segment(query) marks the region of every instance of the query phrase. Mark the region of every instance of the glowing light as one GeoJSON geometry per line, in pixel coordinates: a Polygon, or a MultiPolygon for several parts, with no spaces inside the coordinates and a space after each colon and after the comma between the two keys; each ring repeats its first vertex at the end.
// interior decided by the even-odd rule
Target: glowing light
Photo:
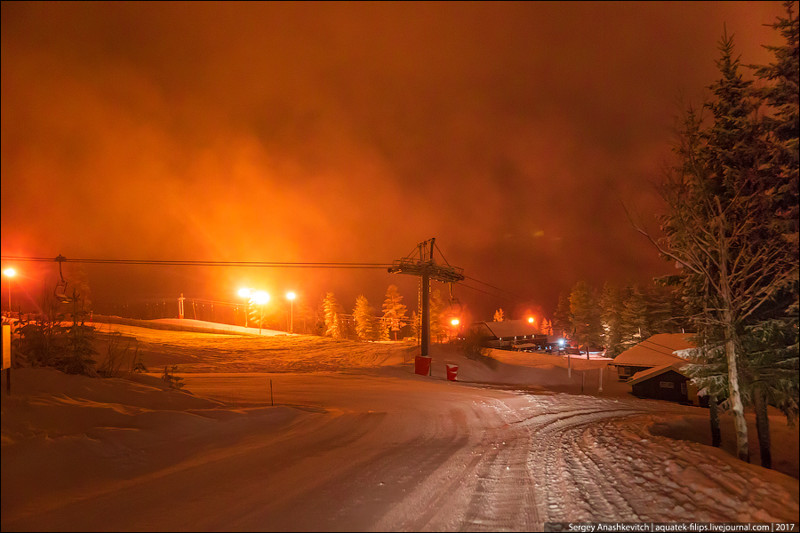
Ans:
{"type": "Polygon", "coordinates": [[[558,339],[558,344],[561,348],[562,347],[565,345],[565,340],[563,339],[558,339]]]}
{"type": "Polygon", "coordinates": [[[529,317],[528,319],[528,323],[532,324],[534,323],[534,319],[533,317],[529,317]]]}
{"type": "Polygon", "coordinates": [[[286,298],[291,301],[292,299],[293,301],[296,297],[296,295],[294,292],[290,291],[286,293],[286,298]]]}
{"type": "Polygon", "coordinates": [[[457,318],[453,318],[450,322],[452,326],[458,326],[460,322],[461,321],[457,318]]]}
{"type": "Polygon", "coordinates": [[[269,294],[264,291],[257,291],[252,294],[252,298],[256,304],[261,305],[266,304],[270,299],[269,294]]]}
{"type": "Polygon", "coordinates": [[[252,295],[252,290],[248,288],[242,288],[238,290],[238,295],[243,298],[248,298],[252,295]]]}
{"type": "Polygon", "coordinates": [[[15,277],[17,273],[15,269],[10,267],[3,270],[3,275],[10,278],[15,277]]]}

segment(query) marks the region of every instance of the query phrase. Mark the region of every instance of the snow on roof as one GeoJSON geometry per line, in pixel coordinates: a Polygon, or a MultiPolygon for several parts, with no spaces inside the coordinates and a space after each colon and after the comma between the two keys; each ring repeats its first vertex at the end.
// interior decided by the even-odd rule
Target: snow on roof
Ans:
{"type": "Polygon", "coordinates": [[[683,363],[685,361],[674,352],[696,347],[689,340],[693,334],[677,334],[663,333],[654,335],[625,351],[614,359],[613,365],[646,366],[654,367],[673,364],[679,362],[683,363]]]}
{"type": "Polygon", "coordinates": [[[535,324],[531,324],[526,320],[508,320],[488,322],[483,322],[496,338],[507,338],[520,337],[532,335],[539,333],[538,328],[535,324]]]}
{"type": "Polygon", "coordinates": [[[671,364],[663,365],[636,372],[631,378],[627,380],[627,383],[631,385],[637,384],[672,370],[688,378],[679,368],[682,366],[679,362],[675,364],[671,364]]]}

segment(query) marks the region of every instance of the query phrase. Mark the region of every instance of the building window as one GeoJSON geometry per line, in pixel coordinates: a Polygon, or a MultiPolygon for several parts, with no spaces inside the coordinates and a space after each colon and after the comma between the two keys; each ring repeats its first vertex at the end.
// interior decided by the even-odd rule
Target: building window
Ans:
{"type": "Polygon", "coordinates": [[[659,384],[660,388],[669,389],[673,389],[674,387],[674,383],[666,381],[661,381],[659,384]]]}

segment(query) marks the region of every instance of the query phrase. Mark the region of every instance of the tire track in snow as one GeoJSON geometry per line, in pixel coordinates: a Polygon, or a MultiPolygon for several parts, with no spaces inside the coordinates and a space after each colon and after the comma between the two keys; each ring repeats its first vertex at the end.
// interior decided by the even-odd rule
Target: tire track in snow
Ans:
{"type": "MultiPolygon", "coordinates": [[[[534,483],[529,468],[527,459],[531,444],[530,427],[506,424],[500,428],[488,432],[495,444],[489,459],[481,462],[476,470],[478,479],[477,487],[470,501],[467,513],[459,529],[468,531],[533,530],[538,520],[536,512],[534,483]],[[496,439],[502,439],[498,445],[496,439]]],[[[497,413],[503,418],[508,419],[516,414],[507,404],[501,403],[497,407],[505,412],[497,413]]]]}

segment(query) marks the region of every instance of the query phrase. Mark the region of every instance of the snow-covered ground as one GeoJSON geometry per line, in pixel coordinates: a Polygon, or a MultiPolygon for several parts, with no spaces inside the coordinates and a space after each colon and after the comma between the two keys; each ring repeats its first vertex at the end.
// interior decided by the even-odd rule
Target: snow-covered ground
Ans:
{"type": "MultiPolygon", "coordinates": [[[[571,372],[550,360],[509,353],[475,360],[441,347],[434,347],[432,377],[413,374],[414,347],[404,343],[359,343],[304,336],[260,336],[158,330],[126,325],[99,326],[138,339],[142,357],[152,374],[109,379],[68,376],[49,369],[14,369],[12,396],[2,395],[2,530],[392,530],[539,531],[545,521],[798,521],[798,479],[738,461],[726,451],[696,443],[696,423],[707,419],[707,409],[633,398],[612,372],[604,372],[601,392],[599,362],[570,360],[571,372]],[[169,389],[158,376],[165,365],[176,365],[189,393],[169,389]],[[459,364],[459,382],[445,380],[445,362],[459,364]]],[[[777,416],[773,421],[773,454],[785,462],[797,464],[797,427],[789,428],[777,416]]]]}

